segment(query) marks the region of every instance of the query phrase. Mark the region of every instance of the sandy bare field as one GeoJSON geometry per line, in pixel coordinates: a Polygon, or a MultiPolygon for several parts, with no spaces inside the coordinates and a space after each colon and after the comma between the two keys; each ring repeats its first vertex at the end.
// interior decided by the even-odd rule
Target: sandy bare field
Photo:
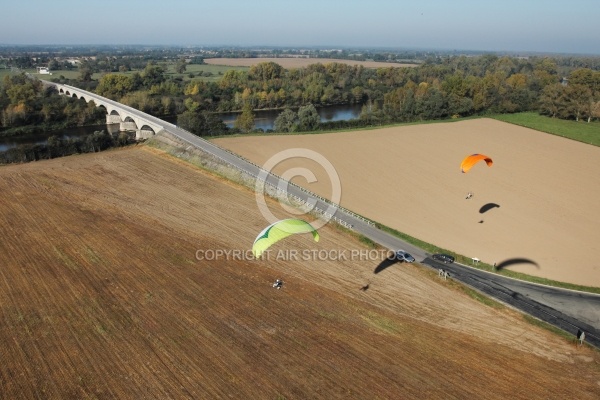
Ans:
{"type": "Polygon", "coordinates": [[[363,61],[358,61],[335,59],[311,58],[209,58],[204,60],[206,64],[232,66],[238,67],[243,66],[251,67],[252,66],[264,62],[274,62],[286,69],[307,67],[308,65],[320,63],[322,64],[335,63],[350,65],[361,65],[366,68],[384,68],[415,67],[419,65],[415,64],[405,64],[385,62],[363,61]]]}
{"type": "MultiPolygon", "coordinates": [[[[600,287],[600,209],[597,202],[600,197],[600,148],[490,119],[478,119],[469,121],[397,127],[374,130],[314,135],[244,137],[219,139],[214,142],[261,165],[279,151],[290,148],[306,148],[319,152],[332,163],[341,179],[342,191],[341,204],[351,210],[412,236],[467,256],[478,258],[490,264],[521,257],[532,262],[511,266],[514,270],[555,280],[600,287]],[[463,175],[459,167],[463,158],[474,153],[484,153],[495,161],[491,168],[482,163],[463,175]],[[483,213],[479,210],[489,202],[499,205],[483,213]],[[471,200],[464,199],[469,191],[475,194],[471,200]]],[[[311,184],[299,177],[296,182],[327,198],[331,196],[331,182],[321,167],[305,159],[296,158],[279,164],[273,171],[281,175],[287,169],[303,165],[315,171],[318,181],[311,184]]]]}
{"type": "MultiPolygon", "coordinates": [[[[210,257],[210,252],[248,250],[257,232],[267,224],[256,208],[254,193],[216,178],[156,150],[139,147],[0,168],[0,397],[9,399],[164,398],[368,398],[597,399],[600,394],[599,355],[524,322],[520,314],[507,309],[484,306],[430,272],[413,265],[397,265],[374,276],[373,271],[379,262],[371,257],[340,259],[325,257],[254,260],[244,257],[210,257]],[[275,290],[270,286],[275,277],[285,281],[283,290],[275,290]]],[[[272,250],[324,251],[365,250],[358,240],[329,225],[322,228],[319,244],[302,234],[275,245],[272,250]]],[[[281,216],[275,203],[269,205],[281,216]]]]}

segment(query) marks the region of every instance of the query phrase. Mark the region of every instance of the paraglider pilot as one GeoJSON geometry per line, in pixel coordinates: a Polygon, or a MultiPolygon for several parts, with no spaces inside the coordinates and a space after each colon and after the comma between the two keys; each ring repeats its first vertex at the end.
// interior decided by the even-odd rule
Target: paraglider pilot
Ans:
{"type": "Polygon", "coordinates": [[[283,283],[284,282],[279,279],[278,279],[273,283],[273,287],[277,289],[280,289],[282,287],[283,283]]]}

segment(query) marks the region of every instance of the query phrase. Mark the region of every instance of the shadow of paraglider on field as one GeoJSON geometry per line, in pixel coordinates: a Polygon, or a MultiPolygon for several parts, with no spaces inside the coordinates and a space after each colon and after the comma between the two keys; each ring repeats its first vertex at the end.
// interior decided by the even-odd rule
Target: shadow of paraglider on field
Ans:
{"type": "Polygon", "coordinates": [[[540,269],[540,266],[535,262],[529,259],[525,258],[512,258],[503,261],[499,263],[495,264],[495,268],[498,272],[499,271],[510,266],[518,264],[529,264],[533,265],[538,269],[540,269]]]}
{"type": "Polygon", "coordinates": [[[377,274],[389,267],[397,263],[400,263],[400,260],[394,257],[392,258],[388,257],[381,261],[379,265],[375,268],[374,273],[375,274],[377,274]]]}
{"type": "MultiPolygon", "coordinates": [[[[483,214],[492,209],[497,208],[501,208],[499,207],[501,206],[496,203],[486,203],[488,204],[484,204],[479,210],[479,214],[483,214]]],[[[478,224],[483,224],[484,222],[483,218],[482,220],[479,220],[478,224]]]]}
{"type": "Polygon", "coordinates": [[[494,208],[500,208],[500,205],[499,205],[495,203],[488,203],[484,205],[479,209],[479,213],[483,214],[484,213],[494,208]]]}

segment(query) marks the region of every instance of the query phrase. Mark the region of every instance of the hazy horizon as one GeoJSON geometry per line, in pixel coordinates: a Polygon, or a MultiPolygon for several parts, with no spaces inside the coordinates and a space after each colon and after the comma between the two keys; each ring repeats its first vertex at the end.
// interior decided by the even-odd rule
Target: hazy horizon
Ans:
{"type": "Polygon", "coordinates": [[[73,0],[58,0],[51,2],[33,1],[5,4],[0,19],[0,42],[4,45],[89,45],[195,46],[377,48],[428,50],[551,53],[600,55],[600,43],[597,39],[597,3],[592,0],[574,0],[568,3],[553,0],[528,2],[512,0],[490,3],[474,0],[431,0],[420,3],[391,0],[376,0],[366,3],[355,0],[304,1],[300,4],[281,0],[266,0],[256,3],[239,0],[221,0],[217,2],[190,2],[179,0],[167,2],[131,0],[124,2],[108,0],[93,5],[73,0]]]}

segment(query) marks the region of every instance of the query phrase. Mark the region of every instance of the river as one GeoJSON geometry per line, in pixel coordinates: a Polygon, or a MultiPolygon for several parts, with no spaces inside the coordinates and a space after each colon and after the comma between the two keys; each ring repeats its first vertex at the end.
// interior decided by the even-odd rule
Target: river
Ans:
{"type": "MultiPolygon", "coordinates": [[[[0,151],[5,151],[11,148],[26,144],[46,144],[49,137],[53,136],[57,136],[64,139],[85,136],[101,130],[107,130],[114,135],[119,132],[119,124],[112,124],[110,125],[102,125],[68,128],[57,131],[31,135],[26,135],[14,137],[0,137],[0,151]]],[[[319,108],[317,110],[322,122],[349,120],[355,119],[359,117],[362,109],[362,105],[336,105],[319,108]]],[[[255,116],[255,128],[265,131],[273,129],[275,119],[284,110],[260,110],[254,112],[255,116]]],[[[239,113],[221,113],[217,114],[228,127],[232,128],[239,113]]],[[[176,118],[164,118],[167,122],[176,123],[176,118]]]]}
{"type": "MultiPolygon", "coordinates": [[[[326,122],[347,120],[358,119],[362,110],[362,105],[334,105],[317,108],[317,110],[322,122],[326,122]]],[[[275,120],[283,110],[261,110],[257,111],[254,111],[255,117],[255,128],[265,131],[273,129],[275,120]]],[[[232,128],[239,113],[222,113],[217,115],[219,115],[223,121],[228,127],[232,128]]]]}

